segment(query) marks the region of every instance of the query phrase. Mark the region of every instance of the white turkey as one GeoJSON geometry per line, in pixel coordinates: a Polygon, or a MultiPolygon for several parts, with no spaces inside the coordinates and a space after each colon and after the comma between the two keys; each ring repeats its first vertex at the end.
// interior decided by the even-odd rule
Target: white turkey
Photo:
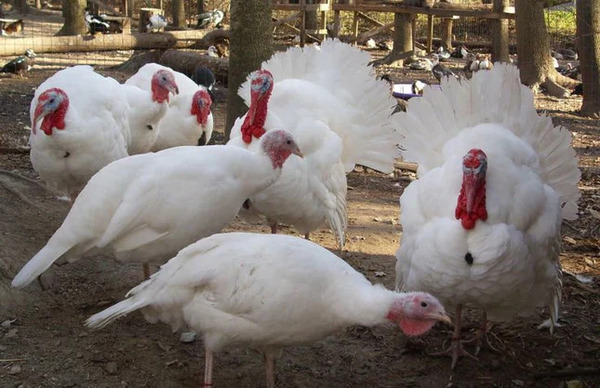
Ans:
{"type": "MultiPolygon", "coordinates": [[[[138,86],[127,82],[121,85],[121,91],[128,101],[129,132],[125,134],[128,146],[128,151],[130,155],[145,153],[149,151],[157,139],[159,131],[158,127],[160,122],[166,114],[169,107],[170,99],[170,93],[176,96],[179,92],[179,87],[173,72],[167,69],[158,69],[144,79],[146,83],[144,87],[138,86]]],[[[137,73],[133,77],[136,77],[137,73]]]]}
{"type": "Polygon", "coordinates": [[[110,248],[117,260],[142,262],[147,277],[150,262],[162,263],[175,255],[180,249],[201,238],[218,232],[234,218],[246,199],[272,184],[280,174],[282,166],[291,153],[300,155],[300,151],[290,134],[284,131],[274,131],[261,142],[261,153],[254,153],[243,149],[220,145],[201,147],[192,146],[171,148],[160,152],[133,156],[111,163],[96,174],[81,192],[63,223],[46,244],[21,270],[12,282],[12,287],[23,287],[33,281],[56,261],[72,260],[103,248],[110,248]]]}
{"type": "Polygon", "coordinates": [[[578,183],[580,174],[570,132],[562,127],[554,127],[550,118],[536,114],[532,92],[520,83],[518,68],[512,65],[498,63],[489,71],[475,73],[470,81],[458,81],[451,77],[442,81],[442,89],[427,88],[422,99],[410,99],[407,112],[397,115],[397,125],[405,138],[406,159],[419,163],[418,178],[407,187],[400,199],[403,232],[401,244],[397,254],[397,289],[431,292],[446,305],[456,309],[455,331],[451,348],[446,353],[452,356],[452,368],[459,356],[468,354],[460,343],[461,311],[464,306],[483,310],[482,325],[475,338],[477,354],[485,334],[487,321],[508,321],[517,316],[527,316],[535,313],[537,307],[548,306],[552,324],[557,322],[562,286],[559,258],[561,220],[577,218],[578,183]]]}
{"type": "Polygon", "coordinates": [[[400,139],[389,122],[397,101],[390,95],[388,83],[376,79],[373,69],[369,66],[370,56],[362,50],[336,40],[326,40],[318,51],[313,45],[303,48],[292,48],[276,54],[262,65],[262,69],[252,74],[239,92],[249,106],[248,113],[235,121],[228,144],[257,150],[256,141],[263,133],[283,127],[294,135],[303,151],[304,159],[292,158],[284,167],[281,177],[272,187],[249,199],[251,206],[266,217],[275,234],[278,221],[291,224],[301,233],[307,235],[327,221],[342,247],[347,223],[346,200],[347,183],[345,174],[353,170],[356,163],[387,173],[393,172],[394,159],[400,154],[397,145],[400,139]]]}
{"type": "Polygon", "coordinates": [[[423,293],[396,293],[378,285],[374,286],[362,275],[345,262],[324,248],[309,241],[289,236],[240,233],[217,234],[199,241],[182,250],[149,279],[130,291],[127,299],[89,318],[86,325],[93,327],[103,327],[119,317],[139,309],[150,323],[160,321],[170,324],[174,330],[188,327],[203,334],[205,350],[205,364],[204,387],[212,384],[213,353],[232,347],[248,346],[262,350],[265,355],[268,388],[275,386],[274,357],[281,348],[316,341],[351,325],[373,326],[379,324],[396,323],[407,336],[421,335],[432,328],[437,321],[451,323],[441,304],[431,295],[423,293]]]}
{"type": "Polygon", "coordinates": [[[173,70],[167,67],[154,63],[150,63],[145,65],[135,74],[126,81],[125,85],[133,85],[146,90],[150,90],[151,80],[154,74],[159,71],[167,71],[173,74],[179,93],[170,100],[166,113],[159,122],[157,126],[157,135],[151,150],[156,151],[177,146],[188,145],[199,145],[199,139],[203,138],[203,144],[207,144],[213,133],[213,116],[210,110],[212,100],[207,90],[182,73],[173,70]]]}
{"type": "Polygon", "coordinates": [[[128,131],[127,104],[125,99],[118,91],[119,83],[113,79],[99,75],[89,66],[75,66],[59,71],[45,81],[37,88],[30,106],[31,130],[29,142],[31,146],[30,156],[33,167],[50,189],[61,195],[67,195],[73,200],[92,176],[107,164],[128,155],[125,140],[121,131],[128,131]]]}

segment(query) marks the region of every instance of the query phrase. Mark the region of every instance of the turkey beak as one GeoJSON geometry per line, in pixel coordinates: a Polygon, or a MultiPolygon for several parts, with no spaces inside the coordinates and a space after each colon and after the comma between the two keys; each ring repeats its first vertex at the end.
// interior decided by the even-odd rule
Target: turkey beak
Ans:
{"type": "Polygon", "coordinates": [[[298,146],[297,146],[292,150],[292,154],[299,156],[301,158],[303,158],[303,155],[298,146]]]}
{"type": "Polygon", "coordinates": [[[177,85],[175,82],[171,82],[167,84],[167,89],[172,93],[175,95],[177,95],[179,94],[179,90],[177,85]]]}
{"type": "Polygon", "coordinates": [[[36,134],[36,130],[37,124],[40,120],[48,114],[50,113],[50,110],[46,109],[44,105],[38,103],[34,112],[34,116],[32,122],[32,127],[31,127],[33,134],[36,134]]]}
{"type": "Polygon", "coordinates": [[[452,325],[452,321],[450,317],[443,312],[438,312],[440,313],[436,313],[428,314],[427,317],[428,318],[446,323],[450,325],[452,325]]]}

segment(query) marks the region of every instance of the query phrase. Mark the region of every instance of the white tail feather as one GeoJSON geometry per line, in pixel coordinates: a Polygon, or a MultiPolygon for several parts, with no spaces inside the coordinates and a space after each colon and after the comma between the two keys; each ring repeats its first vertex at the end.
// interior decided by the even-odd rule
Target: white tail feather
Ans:
{"type": "Polygon", "coordinates": [[[443,163],[442,148],[447,141],[455,136],[463,129],[483,123],[497,123],[511,130],[533,148],[539,156],[541,178],[559,194],[563,206],[562,211],[564,219],[577,219],[577,201],[580,196],[577,184],[581,178],[575,151],[571,145],[571,133],[561,126],[555,127],[549,117],[538,115],[535,109],[533,95],[530,89],[520,83],[519,70],[514,65],[497,63],[492,70],[477,72],[470,81],[450,78],[442,81],[442,89],[426,88],[423,97],[409,100],[407,112],[393,115],[394,124],[404,138],[403,143],[405,159],[419,163],[419,175],[443,163]]]}
{"type": "Polygon", "coordinates": [[[43,248],[29,261],[26,264],[13,279],[11,286],[15,288],[22,288],[28,285],[51,266],[56,261],[63,255],[72,248],[72,246],[61,241],[55,234],[43,248]]]}
{"type": "Polygon", "coordinates": [[[145,300],[139,300],[135,298],[130,298],[122,301],[92,316],[86,320],[86,325],[93,328],[103,328],[118,318],[148,305],[150,303],[145,300]]]}

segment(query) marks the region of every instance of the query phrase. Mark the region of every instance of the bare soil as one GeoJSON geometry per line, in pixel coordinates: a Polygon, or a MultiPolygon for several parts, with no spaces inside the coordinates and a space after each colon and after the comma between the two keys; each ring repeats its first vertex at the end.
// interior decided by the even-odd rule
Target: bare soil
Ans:
{"type": "MultiPolygon", "coordinates": [[[[55,70],[42,69],[31,72],[28,78],[10,77],[0,78],[0,321],[0,381],[0,387],[199,387],[203,377],[204,359],[201,340],[185,344],[165,325],[147,323],[139,313],[132,314],[99,331],[91,331],[82,325],[86,318],[124,297],[126,292],[141,281],[142,273],[139,265],[122,265],[106,256],[87,257],[75,263],[49,269],[50,288],[44,292],[36,283],[19,292],[9,289],[9,282],[21,266],[39,250],[64,219],[69,207],[45,190],[31,166],[26,148],[28,133],[28,108],[35,88],[55,70]]],[[[461,358],[456,369],[451,372],[449,359],[431,357],[429,353],[444,349],[449,343],[452,328],[438,325],[423,338],[409,340],[391,325],[372,328],[353,327],[312,345],[285,349],[277,363],[277,382],[280,387],[525,387],[543,386],[600,387],[600,204],[600,130],[598,121],[578,117],[581,98],[560,100],[539,96],[536,102],[539,109],[548,113],[572,131],[582,170],[580,216],[579,220],[564,223],[562,263],[566,271],[591,278],[587,284],[566,275],[560,328],[552,335],[536,328],[545,315],[495,326],[490,340],[500,353],[483,349],[478,362],[461,358]]],[[[362,169],[350,174],[348,243],[342,257],[371,280],[393,288],[395,255],[401,230],[397,222],[399,211],[398,198],[415,174],[400,170],[389,176],[362,169]]],[[[265,387],[263,358],[253,350],[241,349],[219,354],[216,358],[214,382],[221,387],[265,387]]],[[[336,246],[331,233],[325,229],[312,233],[312,240],[336,252],[336,246]]],[[[235,220],[226,230],[268,232],[266,225],[249,225],[235,220]]],[[[422,78],[425,74],[389,68],[396,82],[422,78]]],[[[216,129],[223,132],[225,101],[215,103],[216,129]]],[[[466,336],[476,328],[476,314],[472,313],[464,329],[466,336]]],[[[129,74],[101,71],[122,80],[129,74]]],[[[283,233],[294,234],[293,229],[283,227],[283,233]]]]}

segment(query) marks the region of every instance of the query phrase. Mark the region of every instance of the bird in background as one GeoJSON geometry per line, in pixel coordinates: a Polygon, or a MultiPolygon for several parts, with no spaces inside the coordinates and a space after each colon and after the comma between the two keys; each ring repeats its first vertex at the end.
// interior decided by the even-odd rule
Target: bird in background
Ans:
{"type": "Polygon", "coordinates": [[[29,141],[31,147],[30,156],[32,166],[46,184],[48,188],[63,198],[73,201],[92,176],[109,163],[128,156],[126,140],[123,133],[128,133],[128,104],[120,89],[121,85],[114,79],[96,74],[91,66],[76,66],[60,70],[43,82],[36,90],[30,106],[31,131],[29,141]]]}
{"type": "Polygon", "coordinates": [[[177,146],[190,145],[198,145],[200,139],[204,139],[202,144],[207,144],[213,133],[213,116],[210,109],[212,104],[212,100],[207,90],[182,73],[175,71],[171,68],[154,63],[147,63],[125,82],[125,84],[136,86],[147,91],[151,91],[151,80],[154,74],[160,71],[165,71],[171,73],[177,86],[178,94],[172,97],[169,102],[165,113],[158,123],[155,129],[156,138],[150,148],[151,151],[156,151],[177,146]]]}
{"type": "Polygon", "coordinates": [[[191,78],[197,84],[205,87],[211,97],[212,101],[215,102],[215,91],[216,79],[215,75],[210,68],[200,65],[195,68],[191,78]]]}
{"type": "Polygon", "coordinates": [[[400,199],[403,232],[396,265],[396,285],[398,290],[430,292],[449,308],[455,309],[455,327],[450,348],[441,354],[451,355],[453,369],[460,356],[473,356],[464,350],[461,329],[463,308],[476,308],[482,311],[480,327],[473,340],[476,354],[487,341],[488,321],[505,322],[519,316],[529,316],[536,313],[538,307],[548,307],[552,328],[558,320],[562,289],[562,273],[559,259],[562,219],[577,219],[578,184],[580,176],[576,154],[571,144],[571,134],[566,128],[553,125],[551,119],[536,113],[532,91],[520,83],[518,68],[510,64],[497,63],[490,71],[476,72],[470,80],[442,79],[442,89],[426,88],[422,98],[410,100],[406,112],[394,116],[395,125],[403,136],[404,159],[419,163],[417,179],[406,188],[400,199]]]}
{"type": "Polygon", "coordinates": [[[22,77],[31,70],[35,62],[36,55],[33,49],[27,49],[24,54],[15,58],[4,64],[2,68],[0,68],[0,73],[11,73],[16,74],[22,77]]]}
{"type": "Polygon", "coordinates": [[[145,278],[149,276],[149,262],[161,264],[176,255],[179,250],[201,238],[218,232],[235,217],[246,200],[275,182],[281,173],[281,169],[290,155],[302,155],[294,139],[289,133],[280,130],[271,132],[262,139],[258,153],[235,147],[220,145],[202,147],[184,146],[120,159],[106,166],[93,176],[78,196],[63,223],[46,244],[20,271],[13,280],[12,286],[19,288],[27,286],[55,262],[71,261],[104,250],[109,250],[117,260],[143,263],[145,278]]]}
{"type": "Polygon", "coordinates": [[[265,357],[267,387],[275,387],[275,355],[284,347],[314,342],[352,325],[371,326],[388,323],[397,324],[406,335],[415,336],[427,333],[438,321],[450,323],[443,306],[432,296],[422,292],[398,293],[373,284],[344,261],[324,248],[307,240],[291,236],[242,233],[215,234],[183,249],[148,280],[129,291],[126,299],[90,317],[86,322],[89,327],[102,328],[121,316],[140,309],[145,318],[152,323],[160,321],[169,324],[174,331],[188,327],[202,334],[205,351],[204,387],[213,385],[213,354],[232,347],[251,347],[261,350],[265,357]]]}
{"type": "Polygon", "coordinates": [[[149,22],[146,27],[149,33],[150,32],[156,33],[159,32],[164,32],[165,27],[169,24],[168,23],[164,15],[156,14],[152,14],[149,18],[149,22]]]}
{"type": "Polygon", "coordinates": [[[345,232],[347,223],[346,194],[347,187],[346,176],[358,164],[386,173],[393,172],[395,158],[400,155],[397,145],[401,140],[390,123],[390,117],[397,104],[387,84],[378,80],[372,67],[368,65],[371,58],[369,54],[357,48],[339,41],[328,39],[323,42],[319,51],[312,44],[302,48],[291,48],[275,55],[261,65],[261,69],[251,74],[238,93],[249,107],[248,113],[234,122],[228,144],[253,150],[257,149],[257,140],[267,132],[284,127],[295,136],[304,154],[304,159],[293,158],[284,166],[281,176],[274,185],[250,199],[251,208],[266,217],[273,233],[277,233],[277,223],[289,224],[308,238],[310,233],[326,222],[336,236],[340,246],[344,245],[345,232]]]}

